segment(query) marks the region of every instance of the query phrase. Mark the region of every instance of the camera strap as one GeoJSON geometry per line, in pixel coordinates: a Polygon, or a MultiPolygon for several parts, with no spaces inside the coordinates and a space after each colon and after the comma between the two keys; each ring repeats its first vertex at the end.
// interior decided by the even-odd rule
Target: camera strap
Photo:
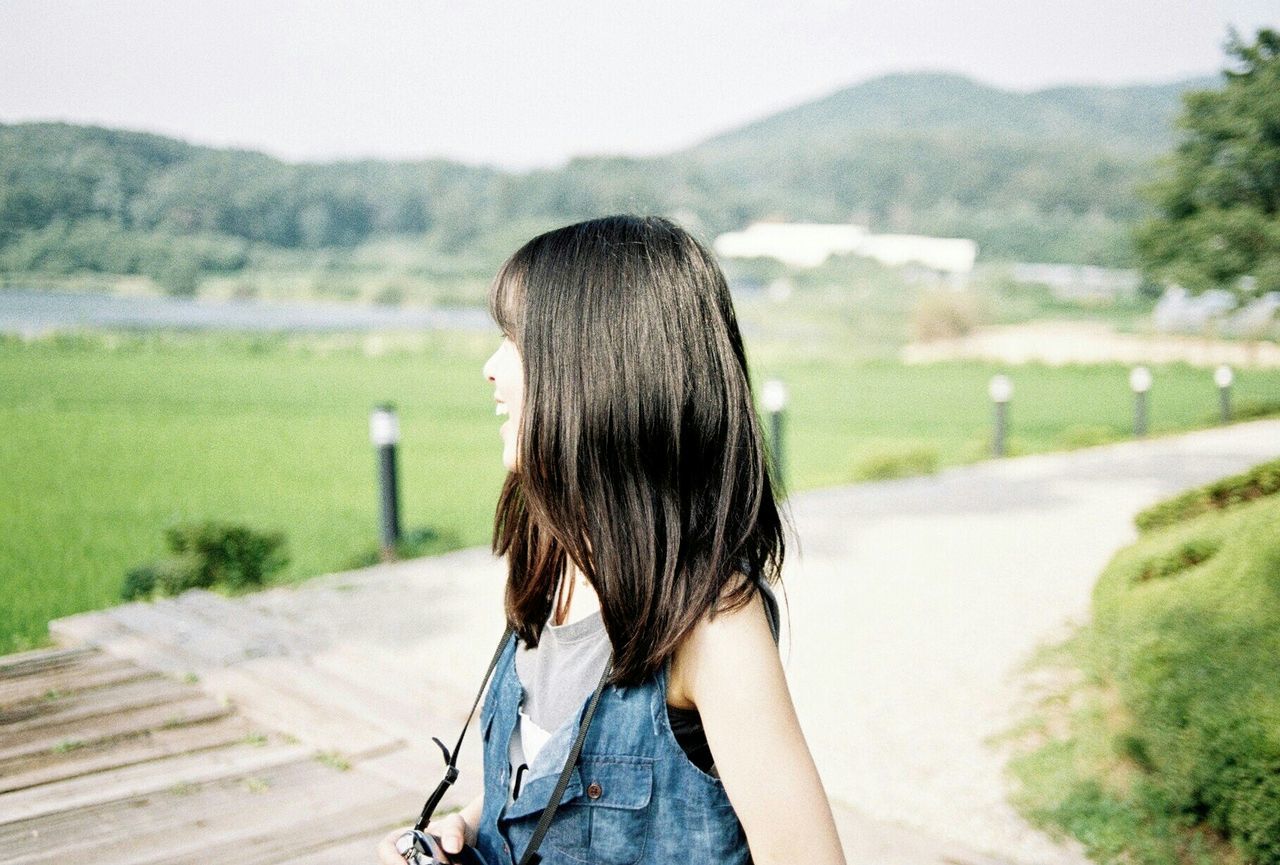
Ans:
{"type": "MultiPolygon", "coordinates": [[[[575,739],[548,803],[544,808],[533,834],[520,860],[518,865],[537,865],[542,860],[537,850],[547,832],[564,793],[568,786],[585,741],[588,728],[595,715],[602,694],[612,671],[612,653],[595,690],[585,710],[575,739]]],[[[425,830],[441,800],[458,775],[456,761],[466,732],[499,660],[514,629],[508,625],[495,651],[478,692],[452,752],[436,737],[431,738],[441,748],[446,760],[446,771],[444,777],[428,799],[414,828],[420,831],[425,830]]]]}
{"type": "Polygon", "coordinates": [[[483,681],[451,754],[446,747],[437,737],[431,738],[443,751],[446,763],[446,771],[444,777],[425,803],[419,818],[414,828],[420,831],[425,829],[443,797],[458,775],[456,764],[461,745],[468,727],[488,683],[514,629],[508,624],[490,662],[483,681]]]}

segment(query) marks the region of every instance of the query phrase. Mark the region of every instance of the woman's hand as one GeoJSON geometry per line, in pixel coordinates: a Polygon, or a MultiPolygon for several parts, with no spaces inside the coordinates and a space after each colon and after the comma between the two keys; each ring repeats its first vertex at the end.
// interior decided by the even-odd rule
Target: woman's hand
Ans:
{"type": "MultiPolygon", "coordinates": [[[[429,823],[425,831],[440,838],[442,847],[447,854],[459,853],[464,843],[474,843],[474,834],[459,812],[454,812],[429,823]]],[[[395,844],[397,839],[413,827],[404,827],[395,830],[384,837],[378,845],[377,850],[380,865],[405,865],[405,860],[397,850],[395,844]]]]}

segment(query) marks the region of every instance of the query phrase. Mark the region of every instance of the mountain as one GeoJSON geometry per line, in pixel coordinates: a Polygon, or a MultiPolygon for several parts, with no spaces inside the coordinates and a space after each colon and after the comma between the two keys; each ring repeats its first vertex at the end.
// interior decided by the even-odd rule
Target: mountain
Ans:
{"type": "Polygon", "coordinates": [[[971,237],[979,241],[982,257],[1130,265],[1129,227],[1148,211],[1139,189],[1154,177],[1157,157],[1171,149],[1176,139],[1174,124],[1184,91],[1214,86],[1213,78],[1198,78],[1164,84],[1117,87],[1063,86],[1022,93],[999,89],[950,73],[913,73],[881,76],[715,136],[673,156],[710,187],[726,191],[731,214],[765,214],[783,219],[858,220],[877,230],[971,237]]]}
{"type": "Polygon", "coordinates": [[[510,173],[444,160],[288,164],[258,152],[197,146],[156,135],[58,123],[0,125],[0,272],[89,269],[131,273],[173,269],[175,256],[189,260],[178,269],[236,270],[252,258],[246,243],[289,249],[350,247],[384,235],[420,235],[432,246],[485,273],[516,238],[535,229],[616,211],[672,213],[705,237],[760,219],[862,221],[876,230],[973,237],[983,257],[1121,265],[1130,263],[1129,228],[1145,212],[1138,188],[1152,177],[1156,157],[1170,149],[1182,92],[1215,84],[1212,78],[1125,87],[1055,87],[1024,94],[1001,90],[954,74],[916,73],[882,76],[720,134],[693,147],[654,158],[583,157],[555,169],[510,173]]]}
{"type": "Polygon", "coordinates": [[[1031,142],[1064,137],[1083,142],[1100,142],[1110,149],[1148,154],[1169,148],[1171,141],[1171,121],[1180,107],[1180,95],[1188,89],[1213,86],[1212,77],[1163,84],[1116,87],[1083,86],[1055,87],[1024,94],[988,86],[962,76],[948,73],[906,73],[881,76],[715,136],[687,151],[703,160],[785,147],[823,146],[875,133],[908,133],[943,138],[963,135],[1031,142]]]}

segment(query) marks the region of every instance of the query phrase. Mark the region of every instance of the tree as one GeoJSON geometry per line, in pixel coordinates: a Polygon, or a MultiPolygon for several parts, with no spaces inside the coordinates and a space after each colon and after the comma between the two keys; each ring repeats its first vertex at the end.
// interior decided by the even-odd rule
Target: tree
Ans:
{"type": "Polygon", "coordinates": [[[1253,44],[1244,44],[1233,28],[1224,47],[1238,68],[1225,68],[1222,89],[1189,91],[1183,95],[1183,109],[1176,123],[1183,132],[1173,154],[1167,159],[1164,175],[1147,189],[1159,215],[1140,224],[1135,232],[1135,245],[1144,269],[1153,280],[1178,282],[1194,293],[1218,286],[1245,295],[1257,291],[1280,290],[1280,32],[1261,28],[1253,44]]]}

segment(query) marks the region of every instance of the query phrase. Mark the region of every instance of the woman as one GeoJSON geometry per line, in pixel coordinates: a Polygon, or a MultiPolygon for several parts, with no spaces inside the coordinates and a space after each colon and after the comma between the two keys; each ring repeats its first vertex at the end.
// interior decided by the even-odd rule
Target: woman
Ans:
{"type": "MultiPolygon", "coordinates": [[[[518,863],[562,768],[590,697],[611,660],[612,667],[573,777],[538,852],[545,863],[844,863],[831,810],[797,720],[777,651],[777,607],[769,584],[778,580],[785,545],[737,322],[724,277],[709,251],[672,222],[655,217],[612,216],[552,230],[527,242],[500,268],[490,291],[490,309],[504,336],[483,370],[495,390],[507,476],[497,507],[493,547],[507,559],[506,616],[516,633],[501,654],[481,715],[485,789],[473,802],[427,827],[453,853],[466,841],[492,865],[518,863]]],[[[383,863],[396,865],[395,831],[379,847],[383,863]]]]}

